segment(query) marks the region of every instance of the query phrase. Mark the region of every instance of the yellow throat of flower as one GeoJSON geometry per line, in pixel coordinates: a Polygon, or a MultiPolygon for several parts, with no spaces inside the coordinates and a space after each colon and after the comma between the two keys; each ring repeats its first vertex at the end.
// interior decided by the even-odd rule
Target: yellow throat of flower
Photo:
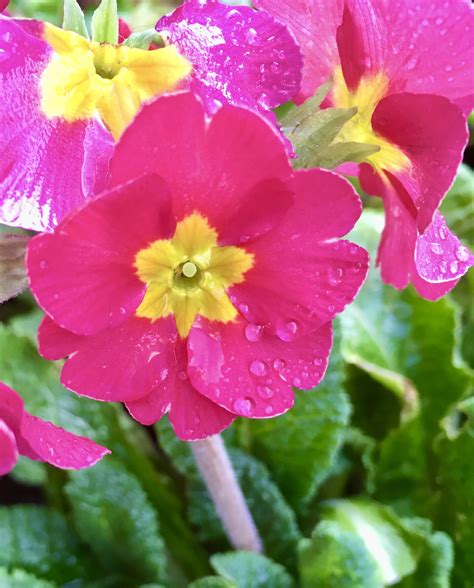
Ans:
{"type": "Polygon", "coordinates": [[[362,78],[356,90],[351,92],[347,86],[341,68],[339,68],[334,75],[333,98],[334,106],[338,108],[348,108],[357,107],[358,111],[356,115],[346,123],[336,138],[335,142],[358,142],[378,146],[381,150],[371,155],[366,159],[378,170],[400,171],[410,166],[409,158],[396,146],[375,133],[372,127],[372,117],[377,106],[387,93],[388,87],[388,77],[383,73],[375,74],[369,77],[362,78]]]}
{"type": "Polygon", "coordinates": [[[147,285],[145,297],[136,312],[137,316],[154,320],[174,314],[179,335],[183,338],[187,336],[197,315],[203,316],[209,319],[226,323],[235,319],[238,313],[229,298],[226,289],[233,285],[243,281],[245,273],[253,266],[254,256],[242,248],[231,246],[219,247],[217,243],[218,233],[209,225],[207,220],[196,212],[178,222],[173,239],[156,241],[146,248],[138,252],[135,259],[135,267],[140,280],[147,285]]]}
{"type": "Polygon", "coordinates": [[[191,73],[191,64],[172,46],[150,51],[133,48],[123,45],[102,44],[88,40],[73,32],[63,30],[45,23],[44,39],[54,51],[50,62],[41,76],[41,109],[48,118],[61,117],[71,122],[99,116],[111,132],[116,142],[130,123],[143,102],[165,92],[174,90],[180,81],[191,73]]]}

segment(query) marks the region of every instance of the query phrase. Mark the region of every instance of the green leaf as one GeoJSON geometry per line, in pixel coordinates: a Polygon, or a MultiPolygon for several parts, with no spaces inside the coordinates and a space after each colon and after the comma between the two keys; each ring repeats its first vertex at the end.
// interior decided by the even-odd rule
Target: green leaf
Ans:
{"type": "MultiPolygon", "coordinates": [[[[296,521],[295,515],[286,502],[277,487],[271,479],[265,466],[253,458],[237,450],[230,450],[229,453],[240,485],[263,542],[265,552],[273,559],[290,568],[295,568],[296,562],[296,547],[301,536],[296,521]]],[[[189,497],[189,517],[191,522],[200,529],[200,535],[203,540],[216,540],[226,541],[226,537],[221,524],[216,514],[215,508],[200,477],[196,476],[190,479],[188,491],[189,497]]]]}
{"type": "Polygon", "coordinates": [[[86,26],[84,15],[80,6],[76,0],[64,0],[64,7],[63,12],[64,16],[62,29],[72,31],[88,39],[89,37],[89,33],[86,26]]]}
{"type": "Polygon", "coordinates": [[[57,584],[38,578],[33,575],[29,574],[22,570],[16,569],[10,572],[6,569],[0,567],[0,585],[4,588],[56,588],[57,584]]]}
{"type": "Polygon", "coordinates": [[[118,35],[119,27],[117,5],[117,0],[103,0],[94,13],[92,19],[92,40],[99,42],[104,42],[114,44],[118,44],[118,35]]]}
{"type": "Polygon", "coordinates": [[[366,160],[367,158],[380,150],[378,146],[357,142],[337,142],[316,153],[310,163],[311,167],[319,167],[329,169],[333,169],[347,162],[351,162],[360,163],[366,160]]]}
{"type": "MultiPolygon", "coordinates": [[[[455,307],[446,298],[434,303],[423,299],[410,288],[401,293],[381,282],[378,270],[372,268],[365,284],[354,303],[342,314],[343,336],[343,354],[347,361],[353,363],[400,396],[403,405],[411,406],[415,409],[418,401],[423,426],[428,436],[432,437],[438,430],[440,421],[449,406],[463,395],[469,380],[467,369],[458,359],[458,318],[455,307]]],[[[383,221],[382,216],[376,211],[366,211],[350,237],[373,253],[378,242],[383,221]]]]}
{"type": "Polygon", "coordinates": [[[286,414],[274,419],[254,421],[247,423],[249,440],[252,452],[266,464],[284,495],[297,512],[303,511],[307,502],[313,497],[330,472],[344,437],[344,431],[349,421],[350,405],[343,386],[344,376],[344,366],[340,352],[340,338],[338,332],[337,323],[335,323],[335,338],[329,367],[322,383],[312,391],[296,391],[296,405],[286,414]]]}
{"type": "Polygon", "coordinates": [[[12,234],[4,234],[0,233],[0,304],[16,296],[26,289],[28,283],[26,275],[26,269],[24,260],[27,247],[30,237],[24,235],[12,234]]]}
{"type": "Polygon", "coordinates": [[[64,518],[57,512],[37,506],[0,507],[0,565],[9,568],[20,568],[27,572],[60,584],[66,583],[77,578],[87,578],[89,570],[94,568],[81,552],[81,547],[78,538],[64,518]]]}
{"type": "Polygon", "coordinates": [[[132,578],[135,583],[161,581],[166,579],[166,560],[164,546],[160,533],[157,515],[137,479],[118,462],[111,459],[90,469],[72,473],[70,481],[65,487],[72,506],[72,515],[79,533],[83,540],[89,543],[92,549],[110,571],[119,572],[132,578]]]}
{"type": "Polygon", "coordinates": [[[462,164],[459,169],[456,179],[452,187],[447,194],[442,203],[440,210],[445,217],[449,226],[469,248],[474,249],[474,172],[468,165],[462,164]]]}
{"type": "Polygon", "coordinates": [[[330,520],[339,524],[341,528],[357,535],[364,543],[368,552],[377,564],[382,584],[392,584],[398,581],[403,577],[410,574],[415,570],[418,553],[414,551],[410,544],[411,538],[397,517],[390,509],[370,500],[338,500],[329,502],[324,506],[323,516],[325,520],[330,520]]]}
{"type": "Polygon", "coordinates": [[[453,586],[461,588],[472,588],[472,580],[474,576],[474,472],[472,456],[474,455],[474,396],[457,405],[444,421],[444,433],[438,440],[436,447],[436,453],[440,464],[438,473],[441,492],[440,517],[439,523],[456,539],[455,545],[456,549],[453,586]]]}
{"type": "Polygon", "coordinates": [[[207,576],[209,577],[202,578],[190,584],[188,588],[237,588],[237,584],[233,581],[228,579],[217,576],[207,576]]]}
{"type": "Polygon", "coordinates": [[[299,546],[299,564],[301,583],[301,588],[382,588],[383,586],[378,568],[375,562],[368,552],[362,539],[355,534],[343,529],[339,524],[329,521],[323,521],[316,528],[311,538],[302,540],[299,546]]]}
{"type": "Polygon", "coordinates": [[[217,554],[211,557],[211,563],[214,569],[221,575],[229,580],[233,580],[238,588],[293,588],[294,583],[291,577],[282,566],[259,554],[248,552],[236,552],[217,554]]]}
{"type": "Polygon", "coordinates": [[[151,29],[141,32],[133,33],[125,40],[123,44],[130,47],[144,50],[148,50],[151,44],[158,38],[159,38],[155,29],[151,29]]]}

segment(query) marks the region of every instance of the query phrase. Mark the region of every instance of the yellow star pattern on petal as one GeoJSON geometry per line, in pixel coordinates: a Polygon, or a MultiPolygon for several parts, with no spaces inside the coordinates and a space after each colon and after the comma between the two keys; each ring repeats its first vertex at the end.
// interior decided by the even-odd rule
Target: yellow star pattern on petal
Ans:
{"type": "Polygon", "coordinates": [[[142,103],[162,93],[174,90],[177,86],[191,71],[191,65],[172,45],[151,51],[134,48],[123,45],[114,45],[90,41],[73,32],[60,29],[50,24],[45,24],[44,39],[53,49],[52,57],[41,77],[41,109],[48,118],[61,117],[71,122],[99,116],[117,141],[138,111],[142,103]]]}
{"type": "Polygon", "coordinates": [[[241,247],[229,246],[218,247],[218,235],[203,216],[195,212],[178,223],[172,239],[156,241],[146,248],[138,252],[135,259],[135,267],[140,280],[148,286],[143,300],[136,312],[137,316],[154,320],[174,314],[179,335],[184,338],[188,335],[196,316],[200,315],[212,320],[226,323],[236,319],[237,312],[227,293],[227,288],[244,280],[244,275],[254,265],[254,256],[241,247]]]}
{"type": "Polygon", "coordinates": [[[333,97],[334,106],[338,108],[348,108],[357,107],[358,111],[356,115],[344,125],[337,137],[335,142],[359,142],[378,146],[381,150],[371,155],[366,159],[378,170],[400,171],[410,167],[410,160],[400,148],[376,134],[372,127],[372,117],[377,106],[387,93],[389,81],[385,73],[378,73],[369,77],[362,78],[357,88],[352,92],[348,89],[341,68],[336,71],[334,78],[333,97]]]}

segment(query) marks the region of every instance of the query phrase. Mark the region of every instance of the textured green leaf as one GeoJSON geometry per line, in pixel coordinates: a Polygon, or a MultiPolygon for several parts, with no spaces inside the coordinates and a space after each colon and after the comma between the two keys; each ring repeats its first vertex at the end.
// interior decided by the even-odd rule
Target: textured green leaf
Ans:
{"type": "Polygon", "coordinates": [[[63,517],[57,512],[40,507],[31,506],[0,507],[0,566],[11,568],[20,568],[27,572],[45,579],[62,584],[78,578],[86,578],[91,567],[81,552],[81,546],[78,538],[63,517]]]}
{"type": "Polygon", "coordinates": [[[238,588],[294,588],[294,583],[291,577],[282,566],[259,554],[248,552],[231,552],[223,554],[217,554],[211,557],[211,562],[214,569],[221,575],[229,580],[233,580],[238,588]]]}
{"type": "Polygon", "coordinates": [[[392,584],[398,581],[403,577],[410,574],[415,570],[418,554],[411,545],[411,537],[399,520],[391,510],[375,502],[366,500],[338,500],[327,503],[323,512],[324,519],[338,523],[342,529],[352,532],[362,540],[368,552],[377,564],[379,574],[383,584],[392,584]]]}
{"type": "Polygon", "coordinates": [[[350,405],[343,386],[344,374],[344,365],[339,351],[340,343],[336,323],[335,338],[329,367],[321,385],[311,391],[296,391],[296,405],[286,414],[274,419],[247,422],[249,442],[253,453],[268,466],[273,477],[287,499],[298,512],[304,510],[304,503],[310,500],[329,473],[344,437],[344,431],[349,421],[350,405]]]}
{"type": "Polygon", "coordinates": [[[415,573],[404,578],[397,586],[400,588],[450,588],[451,584],[450,579],[453,568],[453,545],[451,539],[445,533],[437,532],[432,533],[431,526],[425,519],[404,519],[405,527],[419,536],[423,543],[420,554],[415,573]]]}
{"type": "Polygon", "coordinates": [[[301,583],[301,588],[384,588],[376,563],[368,552],[362,539],[355,534],[343,529],[339,524],[329,521],[323,521],[316,527],[311,539],[302,540],[299,547],[299,564],[301,583]]]}
{"type": "Polygon", "coordinates": [[[76,0],[64,0],[64,7],[63,11],[64,15],[62,28],[66,30],[72,31],[86,38],[89,38],[89,34],[86,25],[84,15],[80,6],[76,0]]]}
{"type": "Polygon", "coordinates": [[[0,568],[0,586],[3,588],[57,588],[57,584],[38,578],[31,574],[26,573],[25,571],[16,569],[10,572],[6,569],[0,568]]]}
{"type": "Polygon", "coordinates": [[[150,46],[158,37],[155,28],[140,32],[133,33],[125,40],[123,44],[131,47],[146,50],[148,50],[150,46]]]}
{"type": "Polygon", "coordinates": [[[462,164],[459,169],[456,179],[452,187],[445,197],[441,206],[441,212],[445,215],[448,225],[469,248],[474,249],[474,171],[466,165],[462,164]]]}
{"type": "Polygon", "coordinates": [[[336,142],[323,149],[318,152],[315,152],[314,157],[311,158],[310,165],[328,169],[333,169],[347,162],[352,162],[359,163],[365,161],[367,158],[380,150],[378,146],[357,142],[336,142]]]}
{"type": "MultiPolygon", "coordinates": [[[[438,430],[438,424],[449,406],[463,395],[469,380],[467,371],[457,358],[457,340],[458,318],[454,307],[447,298],[434,303],[421,299],[411,288],[400,293],[381,282],[378,270],[372,269],[367,281],[357,299],[342,315],[343,335],[343,352],[346,360],[366,371],[375,379],[396,392],[405,404],[419,402],[423,427],[430,437],[438,430]]],[[[382,223],[381,215],[374,211],[366,211],[352,237],[372,252],[378,239],[382,223]]]]}
{"type": "MultiPolygon", "coordinates": [[[[278,488],[271,479],[265,466],[255,459],[237,450],[229,450],[230,456],[240,485],[263,542],[265,553],[274,560],[290,568],[294,568],[296,563],[296,546],[301,537],[296,521],[295,515],[285,501],[278,488]]],[[[225,540],[225,535],[221,524],[216,514],[214,506],[200,477],[190,479],[189,490],[189,517],[191,522],[200,529],[200,536],[205,540],[225,540]]]]}
{"type": "Polygon", "coordinates": [[[117,5],[117,0],[102,0],[101,3],[94,13],[91,24],[92,32],[92,40],[99,42],[105,42],[113,44],[117,44],[119,27],[117,5]]]}
{"type": "Polygon", "coordinates": [[[455,539],[456,554],[455,558],[454,575],[455,579],[453,586],[461,588],[472,588],[472,581],[474,577],[474,469],[473,465],[474,445],[474,396],[458,405],[450,414],[444,422],[444,433],[438,440],[436,451],[440,463],[439,472],[439,480],[441,488],[440,523],[455,539]]]}
{"type": "Polygon", "coordinates": [[[190,584],[188,588],[237,588],[237,584],[232,580],[231,580],[217,576],[207,576],[209,577],[202,578],[190,584]]]}
{"type": "Polygon", "coordinates": [[[166,580],[166,562],[164,545],[161,537],[157,515],[137,479],[118,462],[111,459],[90,469],[72,473],[66,488],[66,492],[71,502],[74,521],[82,539],[90,544],[92,549],[107,569],[127,575],[136,581],[149,582],[166,580]]]}

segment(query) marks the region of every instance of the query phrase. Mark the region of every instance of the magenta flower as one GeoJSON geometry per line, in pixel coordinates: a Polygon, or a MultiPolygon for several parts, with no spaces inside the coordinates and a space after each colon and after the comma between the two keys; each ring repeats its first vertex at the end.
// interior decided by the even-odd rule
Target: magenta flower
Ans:
{"type": "Polygon", "coordinates": [[[2,97],[0,108],[0,223],[41,231],[52,230],[65,215],[82,204],[87,198],[103,189],[109,160],[116,143],[143,103],[161,94],[191,85],[206,100],[209,110],[215,110],[219,103],[240,103],[263,112],[290,99],[298,91],[301,78],[302,56],[291,34],[269,15],[251,10],[192,1],[158,24],[161,31],[168,27],[168,46],[151,51],[93,41],[40,21],[0,18],[0,90],[2,97]]]}
{"type": "Polygon", "coordinates": [[[462,0],[447,2],[392,0],[258,0],[258,5],[268,10],[291,27],[303,50],[305,63],[300,101],[312,96],[316,88],[330,78],[335,82],[327,104],[342,107],[358,106],[358,113],[341,131],[338,141],[357,141],[378,146],[380,150],[360,166],[359,175],[363,188],[369,193],[383,197],[386,213],[386,224],[378,255],[383,280],[401,290],[411,281],[423,297],[434,300],[451,290],[460,278],[474,262],[474,258],[449,230],[438,209],[456,174],[468,136],[465,117],[474,106],[474,91],[471,65],[474,59],[474,12],[469,2],[462,0]]]}
{"type": "Polygon", "coordinates": [[[23,401],[19,394],[4,384],[0,382],[0,476],[7,474],[13,469],[17,462],[19,454],[34,460],[45,462],[62,469],[80,469],[93,466],[110,451],[104,447],[98,445],[89,439],[72,434],[50,423],[29,414],[24,408],[23,401]]]}
{"type": "Polygon", "coordinates": [[[266,418],[285,413],[293,404],[292,386],[309,389],[317,385],[324,375],[331,345],[331,320],[355,298],[369,268],[366,251],[339,238],[351,229],[361,213],[360,199],[343,178],[324,170],[292,171],[282,138],[262,117],[242,107],[224,106],[209,120],[201,102],[192,94],[184,93],[160,98],[143,109],[122,136],[111,162],[112,188],[63,221],[52,234],[37,235],[30,243],[27,260],[31,289],[47,316],[39,329],[40,354],[49,359],[68,357],[61,375],[62,383],[79,394],[104,401],[125,402],[134,419],[150,425],[167,413],[178,436],[186,440],[199,439],[223,430],[238,416],[266,418]]]}

